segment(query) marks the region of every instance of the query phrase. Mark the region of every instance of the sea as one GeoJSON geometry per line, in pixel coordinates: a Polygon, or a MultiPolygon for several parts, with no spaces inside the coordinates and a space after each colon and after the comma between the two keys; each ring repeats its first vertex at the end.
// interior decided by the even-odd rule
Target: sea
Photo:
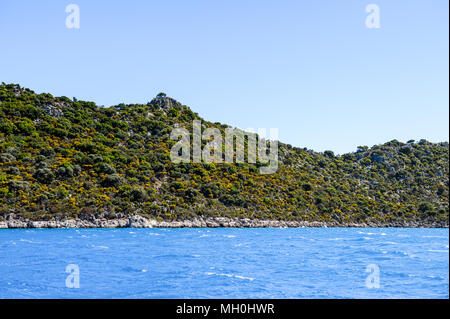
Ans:
{"type": "Polygon", "coordinates": [[[0,298],[130,298],[134,299],[147,298],[309,298],[327,299],[332,298],[449,298],[449,229],[395,228],[168,228],[143,229],[124,228],[120,229],[0,229],[0,298]]]}

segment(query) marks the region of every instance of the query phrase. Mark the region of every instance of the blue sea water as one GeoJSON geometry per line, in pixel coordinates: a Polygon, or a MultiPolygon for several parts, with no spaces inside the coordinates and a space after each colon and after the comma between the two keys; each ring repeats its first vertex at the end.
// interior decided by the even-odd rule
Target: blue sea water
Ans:
{"type": "Polygon", "coordinates": [[[198,229],[44,229],[24,230],[0,229],[0,298],[449,298],[449,229],[342,228],[234,229],[228,228],[198,229]],[[66,273],[66,267],[73,263],[79,270],[79,288],[69,288],[74,274],[66,273]],[[379,270],[379,288],[374,287],[376,272],[370,273],[375,269],[379,270]]]}

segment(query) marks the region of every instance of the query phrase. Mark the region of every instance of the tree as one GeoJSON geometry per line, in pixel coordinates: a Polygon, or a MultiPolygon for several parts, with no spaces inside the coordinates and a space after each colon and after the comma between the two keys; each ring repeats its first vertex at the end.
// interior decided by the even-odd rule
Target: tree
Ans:
{"type": "Polygon", "coordinates": [[[368,150],[368,146],[358,146],[357,149],[357,153],[363,152],[368,150]]]}
{"type": "Polygon", "coordinates": [[[329,150],[325,150],[327,151],[324,151],[324,155],[329,158],[334,158],[334,156],[335,156],[333,151],[329,150]]]}
{"type": "Polygon", "coordinates": [[[162,92],[161,92],[157,94],[158,99],[159,98],[166,97],[166,94],[162,92]]]}

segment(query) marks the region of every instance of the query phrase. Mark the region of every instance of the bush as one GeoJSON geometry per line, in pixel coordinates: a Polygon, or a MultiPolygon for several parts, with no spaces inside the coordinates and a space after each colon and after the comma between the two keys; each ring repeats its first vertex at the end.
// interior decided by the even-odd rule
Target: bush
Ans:
{"type": "Polygon", "coordinates": [[[9,169],[8,167],[7,173],[11,175],[18,175],[20,174],[20,170],[16,167],[10,167],[9,169]]]}
{"type": "Polygon", "coordinates": [[[432,204],[428,202],[421,202],[418,208],[419,212],[423,213],[427,213],[430,214],[434,213],[434,208],[432,204]]]}
{"type": "Polygon", "coordinates": [[[191,187],[189,187],[184,191],[183,198],[190,202],[193,202],[195,198],[199,195],[199,192],[195,189],[191,187]]]}
{"type": "Polygon", "coordinates": [[[8,147],[6,151],[6,153],[8,153],[12,155],[17,156],[20,150],[18,147],[12,146],[10,147],[8,147]]]}
{"type": "Polygon", "coordinates": [[[78,146],[77,144],[77,149],[81,151],[90,154],[88,153],[92,153],[96,152],[97,148],[96,144],[88,140],[84,140],[86,141],[82,141],[78,146]]]}
{"type": "Polygon", "coordinates": [[[107,187],[117,187],[122,185],[126,182],[125,181],[120,175],[116,174],[107,175],[103,182],[103,185],[107,187]]]}
{"type": "Polygon", "coordinates": [[[68,196],[68,192],[66,188],[64,187],[59,187],[56,194],[58,199],[63,199],[67,197],[68,196]]]}
{"type": "Polygon", "coordinates": [[[111,165],[104,163],[98,163],[94,165],[94,169],[97,173],[112,174],[116,173],[116,169],[111,165]]]}
{"type": "Polygon", "coordinates": [[[26,134],[31,134],[31,133],[36,131],[36,129],[33,123],[30,119],[26,118],[23,119],[19,121],[20,122],[15,123],[20,132],[26,134]]]}
{"type": "Polygon", "coordinates": [[[40,169],[45,168],[49,168],[49,164],[47,162],[43,161],[42,162],[38,162],[36,165],[36,168],[40,169]]]}
{"type": "Polygon", "coordinates": [[[156,172],[161,172],[165,170],[165,168],[164,164],[163,164],[159,162],[155,162],[157,163],[153,164],[153,170],[156,172]]]}
{"type": "Polygon", "coordinates": [[[40,155],[45,156],[47,158],[51,158],[55,156],[55,151],[51,148],[45,148],[40,151],[40,155]]]}
{"type": "Polygon", "coordinates": [[[179,190],[184,188],[184,183],[179,181],[174,181],[176,182],[171,183],[170,187],[172,187],[176,190],[179,190]]]}
{"type": "Polygon", "coordinates": [[[215,183],[209,183],[201,186],[201,193],[206,197],[212,198],[216,198],[219,195],[220,191],[219,185],[218,185],[215,183]]]}
{"type": "Polygon", "coordinates": [[[0,155],[0,162],[3,163],[13,162],[17,160],[16,159],[12,154],[7,153],[3,153],[1,154],[0,155]]]}
{"type": "Polygon", "coordinates": [[[73,168],[73,174],[74,176],[78,176],[81,172],[81,167],[78,165],[74,165],[73,168]]]}
{"type": "Polygon", "coordinates": [[[24,191],[29,189],[30,188],[30,184],[28,182],[24,181],[15,180],[11,180],[8,184],[9,187],[11,191],[16,191],[20,190],[24,191]]]}
{"type": "Polygon", "coordinates": [[[399,151],[404,154],[409,155],[412,151],[411,147],[405,146],[404,146],[400,148],[399,151]]]}
{"type": "Polygon", "coordinates": [[[11,134],[15,131],[17,130],[16,126],[11,122],[7,120],[4,120],[0,121],[0,132],[7,134],[11,134]]]}
{"type": "Polygon", "coordinates": [[[228,206],[243,206],[244,202],[245,203],[244,199],[241,195],[237,195],[233,196],[229,194],[224,194],[226,195],[222,195],[219,199],[221,202],[228,206]]]}
{"type": "Polygon", "coordinates": [[[47,158],[46,157],[42,155],[38,155],[37,157],[36,155],[35,162],[38,163],[46,161],[47,158]]]}
{"type": "Polygon", "coordinates": [[[329,158],[333,158],[335,157],[334,152],[330,150],[326,150],[325,152],[324,150],[324,155],[329,158]]]}
{"type": "Polygon", "coordinates": [[[63,178],[68,178],[73,177],[73,169],[71,167],[67,167],[61,166],[56,171],[56,175],[63,178]]]}
{"type": "Polygon", "coordinates": [[[88,157],[90,161],[90,163],[95,163],[93,164],[103,162],[104,159],[103,158],[100,154],[90,154],[88,157]]]}
{"type": "Polygon", "coordinates": [[[148,196],[146,191],[141,187],[135,187],[131,192],[130,197],[131,201],[136,202],[142,202],[146,200],[147,200],[148,196]]]}
{"type": "Polygon", "coordinates": [[[46,168],[40,168],[38,169],[37,169],[34,175],[35,178],[40,182],[47,184],[51,183],[53,181],[54,177],[50,169],[46,168]]]}

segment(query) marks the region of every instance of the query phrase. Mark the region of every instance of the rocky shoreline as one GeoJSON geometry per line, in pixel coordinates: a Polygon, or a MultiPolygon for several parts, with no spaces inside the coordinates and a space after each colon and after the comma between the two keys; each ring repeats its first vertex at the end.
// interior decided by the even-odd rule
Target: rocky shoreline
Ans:
{"type": "Polygon", "coordinates": [[[416,228],[420,227],[427,228],[449,228],[448,222],[434,222],[430,223],[406,222],[374,223],[353,223],[294,221],[272,220],[238,219],[227,218],[225,217],[198,218],[190,220],[172,221],[162,221],[143,217],[143,216],[136,215],[128,218],[108,219],[103,218],[93,219],[69,219],[57,221],[37,221],[17,219],[12,219],[0,221],[0,229],[35,228],[202,228],[216,228],[220,227],[243,228],[257,228],[274,227],[278,228],[295,227],[390,227],[405,227],[416,228]]]}

